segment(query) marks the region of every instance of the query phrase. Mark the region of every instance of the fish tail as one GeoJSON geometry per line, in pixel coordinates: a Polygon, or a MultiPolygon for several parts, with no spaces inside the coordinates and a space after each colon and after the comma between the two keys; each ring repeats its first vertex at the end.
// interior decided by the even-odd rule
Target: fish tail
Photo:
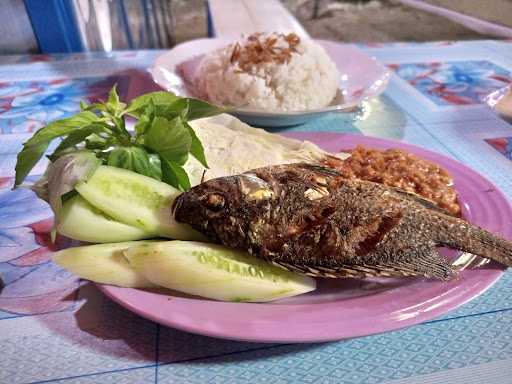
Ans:
{"type": "Polygon", "coordinates": [[[443,217],[441,221],[441,227],[439,233],[439,243],[454,248],[496,261],[508,267],[512,267],[512,242],[501,238],[482,228],[470,224],[463,220],[440,214],[443,217]]]}

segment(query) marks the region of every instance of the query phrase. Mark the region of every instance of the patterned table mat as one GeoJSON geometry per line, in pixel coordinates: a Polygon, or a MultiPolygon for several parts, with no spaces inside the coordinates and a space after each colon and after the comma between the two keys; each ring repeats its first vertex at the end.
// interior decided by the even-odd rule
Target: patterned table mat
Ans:
{"type": "MultiPolygon", "coordinates": [[[[104,97],[112,84],[117,83],[122,98],[128,99],[155,88],[147,71],[159,51],[127,52],[44,56],[0,56],[0,276],[5,286],[0,293],[0,383],[261,383],[482,383],[512,383],[512,273],[508,272],[493,287],[476,299],[438,319],[399,331],[331,343],[304,345],[272,345],[219,340],[190,334],[161,326],[136,316],[107,299],[91,284],[81,282],[49,261],[53,246],[50,241],[51,211],[28,190],[11,191],[16,155],[32,132],[50,121],[76,112],[79,100],[93,100],[104,97]]],[[[482,96],[512,80],[512,42],[473,41],[417,44],[396,43],[360,47],[394,70],[387,92],[351,115],[329,115],[292,130],[350,132],[402,140],[451,156],[484,174],[500,187],[508,197],[512,198],[512,127],[481,104],[482,96]]],[[[30,175],[33,180],[44,171],[45,165],[43,160],[30,175]]]]}

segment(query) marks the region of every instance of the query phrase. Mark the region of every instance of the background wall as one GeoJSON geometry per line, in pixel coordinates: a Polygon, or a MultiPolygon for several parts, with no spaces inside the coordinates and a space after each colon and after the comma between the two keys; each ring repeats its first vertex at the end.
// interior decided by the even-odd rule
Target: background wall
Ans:
{"type": "Polygon", "coordinates": [[[0,54],[33,53],[38,53],[38,44],[33,32],[31,24],[24,5],[23,0],[0,0],[0,54]]]}

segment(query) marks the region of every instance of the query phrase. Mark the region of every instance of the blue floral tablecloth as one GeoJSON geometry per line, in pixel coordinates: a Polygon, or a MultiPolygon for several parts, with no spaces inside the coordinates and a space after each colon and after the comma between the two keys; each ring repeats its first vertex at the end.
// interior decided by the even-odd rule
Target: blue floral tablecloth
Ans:
{"type": "MultiPolygon", "coordinates": [[[[270,345],[219,340],[190,334],[164,327],[138,317],[108,300],[92,285],[81,282],[49,261],[53,247],[49,234],[52,224],[50,209],[26,189],[12,190],[16,154],[32,132],[50,121],[77,112],[79,100],[93,101],[104,96],[115,82],[124,100],[155,89],[147,70],[160,51],[129,51],[109,54],[84,54],[45,56],[0,56],[0,277],[4,285],[0,292],[0,383],[355,383],[512,383],[512,275],[509,271],[498,283],[478,298],[441,318],[400,331],[332,343],[305,345],[270,345]]],[[[469,165],[495,182],[508,197],[512,197],[512,126],[481,104],[482,96],[512,81],[512,42],[472,41],[417,44],[366,45],[361,48],[391,68],[393,75],[387,91],[352,115],[329,115],[292,130],[349,132],[398,139],[443,153],[469,165]]],[[[33,180],[44,171],[45,164],[43,160],[30,175],[33,180]]]]}

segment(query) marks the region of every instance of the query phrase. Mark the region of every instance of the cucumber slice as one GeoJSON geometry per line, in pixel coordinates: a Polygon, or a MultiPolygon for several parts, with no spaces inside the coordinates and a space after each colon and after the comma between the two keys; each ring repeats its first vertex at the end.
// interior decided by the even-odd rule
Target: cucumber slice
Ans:
{"type": "Polygon", "coordinates": [[[126,242],[122,243],[101,244],[71,248],[66,249],[58,252],[53,255],[53,261],[60,266],[68,270],[81,278],[93,281],[98,283],[115,285],[123,287],[140,288],[154,287],[155,285],[149,281],[131,267],[124,257],[122,252],[129,247],[138,244],[147,242],[126,242]]]}
{"type": "Polygon", "coordinates": [[[316,288],[316,281],[309,277],[293,273],[272,265],[245,252],[214,244],[179,241],[168,241],[134,246],[127,249],[124,254],[133,268],[155,284],[185,293],[226,301],[247,302],[264,302],[292,296],[312,291],[316,288]]]}
{"type": "Polygon", "coordinates": [[[94,243],[108,243],[119,242],[142,239],[152,236],[142,229],[119,222],[107,216],[92,206],[78,194],[64,203],[63,208],[60,214],[56,228],[59,233],[72,239],[94,243]]]}
{"type": "Polygon", "coordinates": [[[180,194],[178,190],[167,184],[146,176],[124,169],[107,166],[100,166],[93,175],[86,181],[78,184],[74,187],[82,197],[93,206],[118,221],[133,226],[137,227],[154,236],[161,236],[187,240],[192,239],[197,240],[205,238],[188,225],[175,222],[171,210],[174,199],[180,194]]]}

